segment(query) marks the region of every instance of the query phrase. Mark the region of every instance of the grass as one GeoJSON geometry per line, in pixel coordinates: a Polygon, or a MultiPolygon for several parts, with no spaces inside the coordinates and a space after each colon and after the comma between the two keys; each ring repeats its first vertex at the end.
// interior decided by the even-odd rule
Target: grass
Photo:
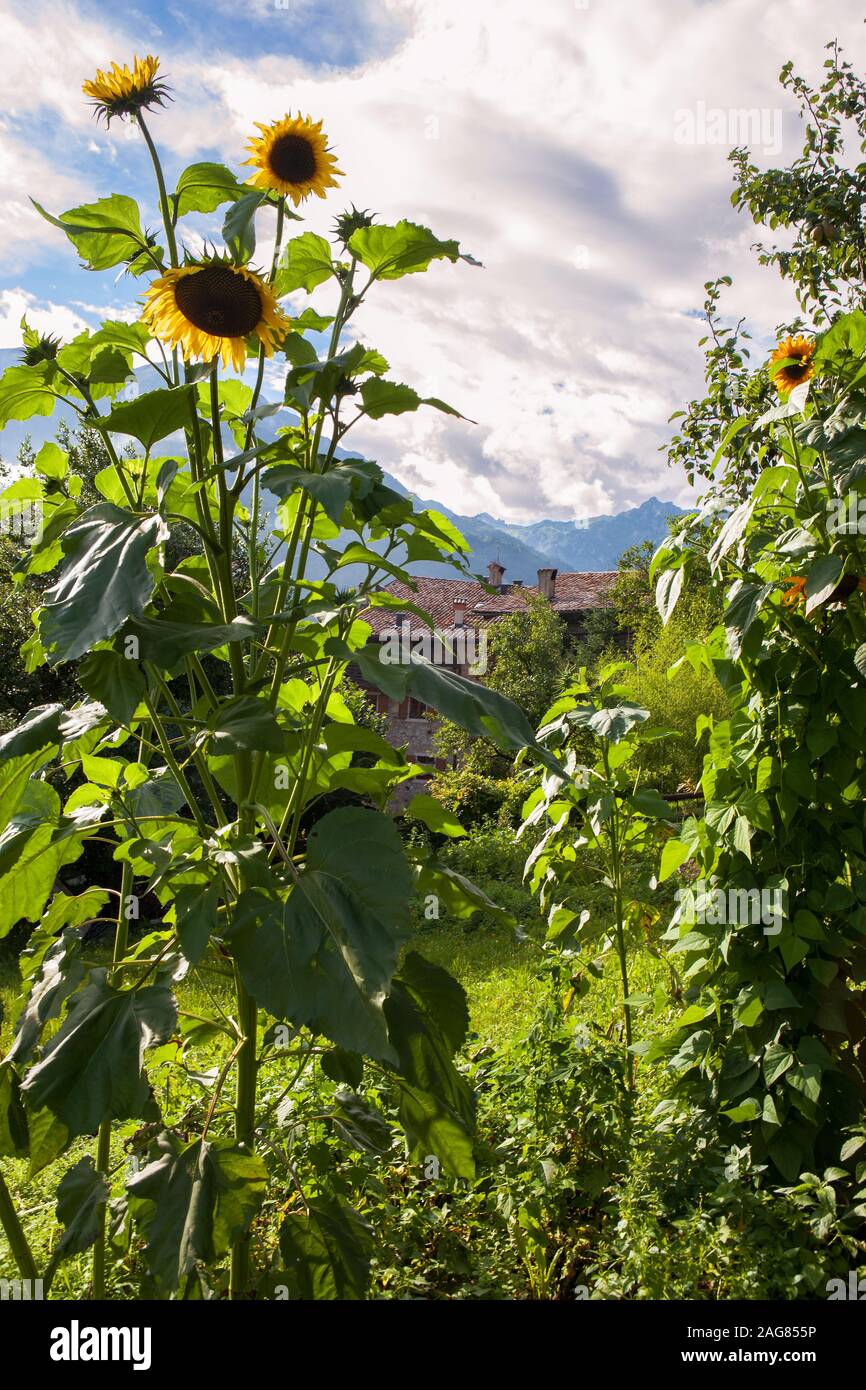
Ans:
{"type": "MultiPolygon", "coordinates": [[[[449,970],[466,989],[470,1016],[470,1052],[484,1045],[503,1051],[525,1035],[538,1013],[548,986],[538,973],[542,957],[539,928],[530,924],[530,935],[520,941],[509,928],[483,921],[479,925],[454,922],[417,923],[409,945],[429,960],[449,970]]],[[[78,1139],[61,1158],[29,1177],[27,1161],[3,1160],[4,1175],[17,1203],[39,1267],[45,1267],[57,1230],[55,1210],[57,1184],[64,1173],[84,1156],[94,1153],[94,1140],[78,1139]]],[[[222,1038],[206,1041],[196,1049],[186,1079],[173,1067],[160,1065],[162,1051],[173,1050],[173,1043],[150,1054],[148,1073],[169,1122],[175,1122],[190,1103],[206,1095],[225,1050],[222,1038]]],[[[611,958],[604,975],[587,996],[574,1004],[574,1016],[610,1036],[619,1036],[621,1013],[616,962],[611,958]]],[[[215,1003],[232,1012],[231,981],[207,976],[206,986],[195,971],[177,986],[181,1013],[213,1016],[215,1003]]],[[[0,1056],[11,1042],[21,986],[15,959],[0,954],[0,1056]]],[[[60,1265],[52,1291],[53,1297],[75,1299],[88,1296],[90,1252],[60,1265]]],[[[124,1144],[139,1126],[134,1120],[116,1128],[111,1155],[114,1195],[120,1195],[130,1160],[124,1144]]],[[[111,1262],[110,1297],[135,1298],[140,1285],[133,1269],[111,1262]]],[[[635,971],[634,990],[653,988],[657,965],[643,956],[635,971]]],[[[16,1277],[5,1240],[0,1233],[0,1277],[16,1277]]],[[[89,953],[98,957],[108,952],[104,945],[89,953]]]]}

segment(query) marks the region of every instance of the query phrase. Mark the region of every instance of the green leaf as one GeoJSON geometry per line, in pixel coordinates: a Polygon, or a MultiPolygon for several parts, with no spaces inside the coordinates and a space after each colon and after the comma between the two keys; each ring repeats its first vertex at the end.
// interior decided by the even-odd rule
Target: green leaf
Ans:
{"type": "Polygon", "coordinates": [[[123,636],[132,635],[137,639],[140,660],[150,662],[164,670],[171,670],[180,664],[185,656],[194,652],[207,653],[235,641],[250,641],[264,633],[266,627],[245,615],[241,615],[228,623],[202,623],[174,621],[162,618],[141,617],[131,620],[124,629],[123,636]]]}
{"type": "Polygon", "coordinates": [[[133,1220],[144,1229],[147,1238],[146,1259],[157,1283],[166,1290],[173,1290],[199,1263],[209,1266],[228,1252],[236,1238],[249,1229],[267,1190],[267,1171],[262,1160],[232,1139],[199,1139],[185,1145],[166,1132],[156,1140],[158,1156],[127,1182],[133,1220]]]}
{"type": "Polygon", "coordinates": [[[340,1084],[357,1088],[361,1084],[363,1077],[363,1058],[357,1054],[336,1046],[322,1055],[320,1062],[323,1073],[330,1079],[340,1084]]]}
{"type": "Polygon", "coordinates": [[[224,164],[204,162],[190,165],[179,176],[175,192],[177,216],[183,216],[191,212],[209,213],[225,202],[233,202],[250,193],[249,186],[238,182],[236,177],[224,164]]]}
{"type": "Polygon", "coordinates": [[[402,700],[410,693],[448,719],[477,736],[491,739],[503,750],[529,748],[541,762],[559,775],[565,775],[558,761],[537,742],[534,731],[522,710],[499,692],[459,675],[447,668],[435,666],[413,652],[407,665],[383,661],[381,649],[376,643],[349,655],[356,662],[363,676],[392,698],[402,700]]]}
{"type": "Polygon", "coordinates": [[[70,1135],[95,1134],[103,1119],[154,1118],[155,1109],[143,1064],[145,1048],[166,1041],[176,1026],[176,1007],[169,987],[161,983],[130,990],[116,990],[108,984],[106,970],[93,970],[88,983],[72,1000],[63,1023],[45,1049],[42,1060],[28,1073],[22,1088],[33,1107],[50,1109],[68,1128],[70,1135]]]}
{"type": "Polygon", "coordinates": [[[255,215],[267,197],[266,190],[247,190],[233,205],[226,214],[222,229],[223,239],[235,262],[245,264],[254,254],[256,245],[255,224],[255,215]]]}
{"type": "Polygon", "coordinates": [[[457,818],[443,804],[431,795],[422,793],[414,796],[406,807],[405,814],[408,818],[420,820],[429,830],[454,838],[465,836],[466,831],[457,818]]]}
{"type": "Polygon", "coordinates": [[[376,465],[363,460],[348,459],[320,474],[286,465],[279,465],[262,473],[262,485],[283,501],[298,489],[302,489],[315,499],[334,523],[339,525],[345,505],[353,494],[360,498],[366,497],[381,477],[381,472],[376,465]]]}
{"type": "Polygon", "coordinates": [[[28,1126],[26,1112],[21,1101],[19,1079],[8,1059],[0,1063],[0,1157],[25,1157],[28,1151],[28,1126]]]}
{"type": "Polygon", "coordinates": [[[64,933],[46,954],[38,979],[33,984],[23,1011],[18,1021],[15,1039],[8,1055],[10,1059],[23,1063],[29,1061],[39,1042],[46,1022],[58,1016],[64,1002],[79,985],[83,977],[84,970],[79,958],[80,939],[73,933],[64,933]]]}
{"type": "Polygon", "coordinates": [[[460,418],[465,418],[457,410],[435,397],[421,398],[415,390],[407,385],[390,381],[377,377],[372,377],[362,383],[361,394],[366,414],[372,419],[379,419],[387,415],[394,415],[414,411],[424,404],[430,405],[447,414],[460,418]]]}
{"type": "Polygon", "coordinates": [[[291,1297],[300,1300],[359,1300],[364,1298],[368,1287],[370,1262],[373,1246],[371,1227],[348,1203],[339,1198],[323,1194],[309,1200],[304,1213],[288,1213],[280,1229],[280,1249],[286,1265],[285,1278],[291,1297]]]}
{"type": "Polygon", "coordinates": [[[692,852],[690,846],[678,839],[674,838],[665,842],[662,852],[658,877],[662,883],[681,867],[689,858],[692,852]]]}
{"type": "Polygon", "coordinates": [[[310,292],[334,273],[329,244],[323,237],[311,232],[306,232],[289,241],[283,254],[275,283],[277,296],[281,297],[300,288],[310,292]]]}
{"type": "Polygon", "coordinates": [[[730,652],[733,659],[738,659],[741,654],[744,641],[761,608],[772,591],[774,586],[770,584],[758,585],[738,580],[730,591],[729,600],[724,615],[724,624],[730,652]]]}
{"type": "Polygon", "coordinates": [[[175,917],[178,936],[183,954],[192,966],[196,966],[206,951],[211,935],[216,931],[218,924],[217,911],[220,899],[220,879],[216,879],[205,885],[184,885],[175,896],[175,917]]]}
{"type": "Polygon", "coordinates": [[[0,760],[15,759],[24,757],[59,744],[61,740],[60,722],[65,710],[61,704],[54,703],[35,707],[28,712],[14,729],[0,736],[0,760]]]}
{"type": "Polygon", "coordinates": [[[192,410],[195,403],[195,388],[190,385],[171,388],[163,388],[142,394],[134,400],[117,405],[103,421],[103,427],[110,432],[134,436],[148,453],[155,443],[181,430],[190,423],[192,410]]]}
{"type": "Polygon", "coordinates": [[[141,614],[152,593],[154,580],[145,560],[149,551],[169,536],[168,528],[156,513],[141,516],[121,510],[108,502],[89,508],[63,535],[65,561],[57,583],[45,593],[46,605],[40,613],[40,635],[51,665],[83,656],[92,646],[114,635],[128,618],[141,614]]]}
{"type": "Polygon", "coordinates": [[[335,1098],[335,1108],[329,1115],[335,1130],[355,1148],[363,1152],[382,1154],[388,1153],[392,1146],[392,1136],[386,1119],[378,1108],[369,1104],[353,1091],[339,1091],[335,1098]]]}
{"type": "Polygon", "coordinates": [[[374,278],[390,280],[399,278],[409,273],[425,271],[433,259],[447,259],[454,263],[460,258],[472,264],[479,264],[461,253],[457,241],[441,241],[426,227],[402,219],[395,225],[373,225],[355,230],[349,242],[349,249],[370,271],[374,278]]]}
{"type": "Polygon", "coordinates": [[[266,700],[252,696],[242,696],[220,707],[208,725],[208,733],[215,752],[219,754],[241,750],[285,752],[285,737],[266,700]]]}
{"type": "Polygon", "coordinates": [[[7,368],[0,379],[0,430],[12,420],[22,421],[37,416],[50,416],[53,412],[57,397],[55,392],[48,384],[54,373],[53,365],[44,363],[33,366],[20,365],[7,368]]]}
{"type": "Polygon", "coordinates": [[[394,970],[401,941],[408,927],[412,881],[398,832],[391,818],[367,809],[345,808],[328,813],[310,832],[305,862],[297,883],[284,902],[248,891],[239,900],[229,938],[245,987],[271,1015],[320,1032],[342,1047],[393,1062],[397,1057],[388,1039],[382,1009],[394,970]]]}
{"type": "Polygon", "coordinates": [[[666,625],[677,603],[682,591],[685,573],[685,567],[681,566],[675,569],[666,569],[660,575],[655,588],[655,601],[663,625],[666,625]]]}
{"type": "Polygon", "coordinates": [[[112,649],[100,649],[89,653],[78,669],[78,680],[85,691],[101,703],[120,724],[129,725],[139,704],[146,693],[146,680],[137,662],[112,649]]]}
{"type": "Polygon", "coordinates": [[[94,203],[73,208],[56,218],[31,199],[40,215],[65,232],[90,270],[104,270],[129,260],[138,254],[146,244],[138,207],[134,200],[124,195],[113,194],[94,203]]]}
{"type": "Polygon", "coordinates": [[[632,728],[648,719],[650,715],[650,711],[633,703],[624,701],[618,705],[601,708],[588,715],[585,721],[589,728],[600,738],[608,740],[615,744],[625,737],[632,728]]]}
{"type": "Polygon", "coordinates": [[[807,616],[829,599],[837,587],[844,568],[844,556],[837,554],[830,554],[822,557],[810,567],[806,580],[806,606],[805,611],[807,616]]]}
{"type": "Polygon", "coordinates": [[[656,788],[644,787],[637,790],[629,800],[628,805],[634,810],[647,817],[657,819],[670,819],[673,814],[672,809],[656,788]]]}
{"type": "Polygon", "coordinates": [[[474,1177],[473,1133],[474,1129],[474,1099],[470,1088],[451,1060],[464,1042],[468,1026],[468,1011],[464,989],[444,970],[413,952],[408,953],[385,1005],[389,1035],[398,1055],[399,1113],[411,1154],[418,1161],[432,1155],[438,1157],[445,1171],[456,1177],[474,1177]]]}
{"type": "Polygon", "coordinates": [[[93,1157],[87,1155],[66,1172],[58,1187],[56,1213],[57,1221],[64,1228],[55,1253],[64,1258],[82,1253],[94,1244],[102,1229],[105,1208],[110,1192],[110,1185],[106,1176],[95,1169],[93,1157]]]}

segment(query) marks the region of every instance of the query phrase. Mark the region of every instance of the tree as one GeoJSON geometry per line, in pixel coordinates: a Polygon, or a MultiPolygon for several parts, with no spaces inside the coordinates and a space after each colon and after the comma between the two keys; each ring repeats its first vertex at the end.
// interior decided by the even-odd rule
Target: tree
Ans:
{"type": "MultiPolygon", "coordinates": [[[[845,126],[852,127],[862,149],[866,134],[866,85],[831,42],[822,85],[813,87],[787,63],[780,74],[780,84],[797,95],[804,127],[803,152],[786,168],[759,170],[743,148],[730,152],[735,174],[734,206],[749,213],[756,223],[792,233],[793,245],[758,244],[755,249],[762,264],[774,265],[793,288],[802,315],[777,328],[778,339],[800,332],[810,318],[819,327],[844,308],[864,307],[866,292],[866,164],[845,160],[845,126]]],[[[671,416],[678,429],[665,449],[671,466],[683,468],[691,484],[700,479],[720,481],[734,502],[748,496],[758,474],[779,459],[778,441],[764,434],[757,443],[751,429],[777,400],[772,374],[767,364],[751,367],[745,317],[726,322],[720,308],[722,290],[731,286],[730,277],[722,276],[705,284],[704,314],[709,328],[700,345],[705,347],[706,394],[671,416]]]]}

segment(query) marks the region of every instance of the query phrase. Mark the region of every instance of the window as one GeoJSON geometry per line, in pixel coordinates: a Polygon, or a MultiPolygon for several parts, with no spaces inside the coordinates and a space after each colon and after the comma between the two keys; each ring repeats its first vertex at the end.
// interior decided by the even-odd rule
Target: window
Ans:
{"type": "Polygon", "coordinates": [[[428,707],[422,702],[414,698],[409,698],[408,718],[413,719],[420,719],[425,717],[428,707]]]}

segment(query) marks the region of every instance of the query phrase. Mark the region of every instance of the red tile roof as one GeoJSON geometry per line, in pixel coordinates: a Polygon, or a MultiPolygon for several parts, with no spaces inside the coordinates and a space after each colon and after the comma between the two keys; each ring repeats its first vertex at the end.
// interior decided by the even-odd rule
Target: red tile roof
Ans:
{"type": "MultiPolygon", "coordinates": [[[[488,592],[482,584],[472,581],[433,577],[417,577],[414,590],[399,580],[382,587],[385,592],[405,600],[428,613],[437,628],[450,628],[454,620],[454,600],[463,599],[466,605],[464,621],[467,626],[479,627],[525,608],[529,597],[537,596],[540,590],[534,585],[508,586],[501,592],[488,592]]],[[[553,609],[564,616],[612,605],[611,590],[619,575],[618,571],[603,572],[559,572],[556,579],[553,609]]],[[[361,616],[377,633],[395,626],[399,610],[384,608],[367,609],[361,616]]],[[[424,626],[414,614],[408,614],[411,632],[421,631],[424,626]]]]}

